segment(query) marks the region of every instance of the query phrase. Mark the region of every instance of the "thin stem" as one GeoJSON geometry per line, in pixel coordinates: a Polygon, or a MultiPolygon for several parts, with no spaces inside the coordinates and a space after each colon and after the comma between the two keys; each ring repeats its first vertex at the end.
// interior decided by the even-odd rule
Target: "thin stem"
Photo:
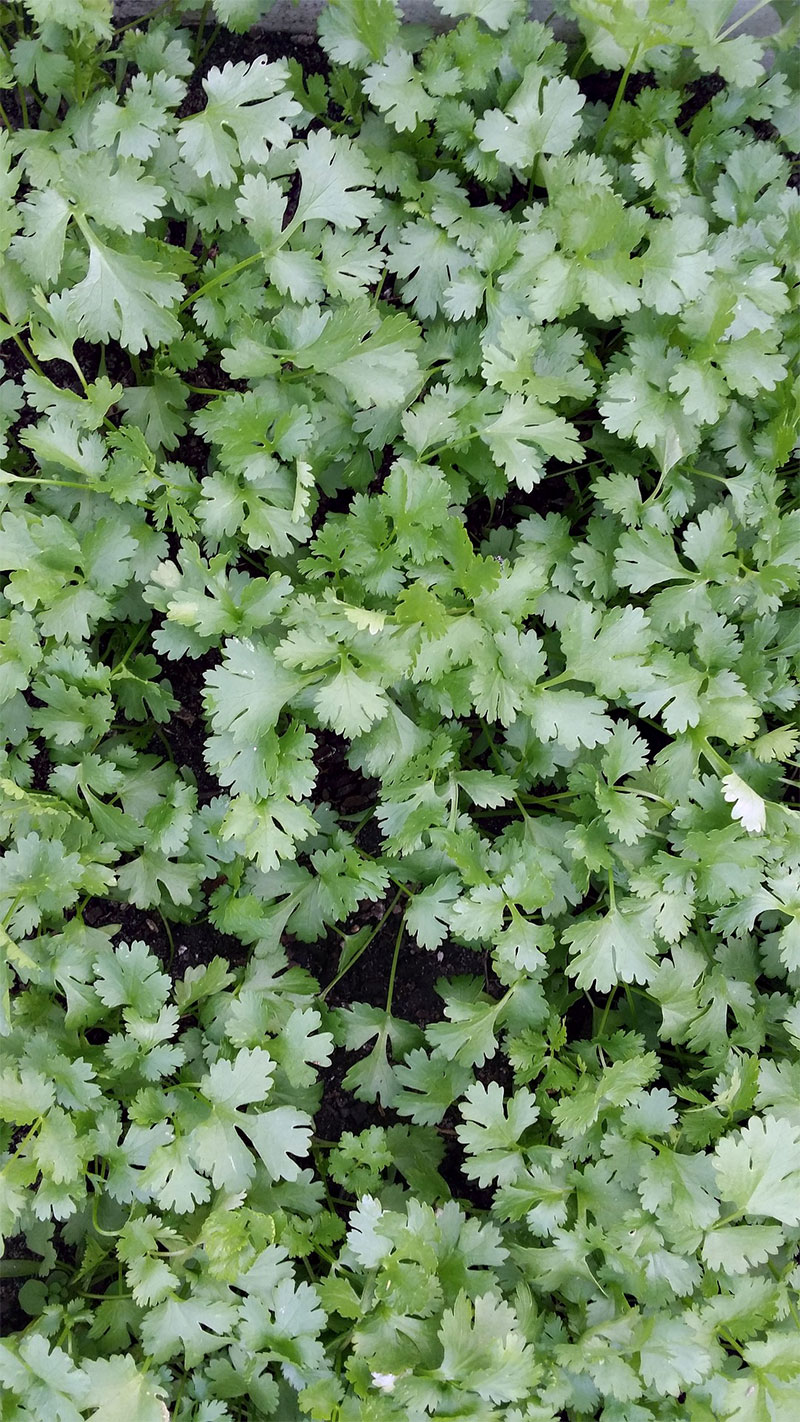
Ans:
{"type": "Polygon", "coordinates": [[[99,1192],[95,1191],[92,1204],[92,1224],[95,1231],[98,1235],[109,1238],[118,1238],[121,1233],[121,1229],[115,1230],[109,1230],[100,1226],[97,1218],[99,1206],[100,1198],[99,1192]]]}
{"type": "Polygon", "coordinates": [[[263,258],[260,251],[229,268],[217,273],[200,287],[188,295],[181,303],[177,310],[182,310],[187,306],[193,303],[217,285],[227,280],[263,258]]]}
{"type": "MultiPolygon", "coordinates": [[[[29,117],[24,86],[21,81],[17,81],[16,86],[21,111],[23,126],[26,129],[30,127],[29,117]]],[[[8,62],[9,66],[13,71],[13,63],[10,51],[4,39],[0,35],[0,50],[5,56],[8,62]]]]}
{"type": "Polygon", "coordinates": [[[196,69],[202,65],[216,41],[222,28],[220,24],[216,25],[203,49],[197,59],[196,64],[196,69]]]}
{"type": "Polygon", "coordinates": [[[601,135],[611,126],[623,99],[629,78],[639,53],[640,47],[637,43],[631,53],[621,77],[611,108],[600,131],[601,135]]]}
{"type": "Polygon", "coordinates": [[[644,500],[642,504],[642,510],[650,504],[658,497],[664,485],[667,471],[665,470],[661,472],[656,484],[650,494],[644,500]]]}
{"type": "Polygon", "coordinates": [[[161,14],[165,11],[175,9],[175,0],[163,0],[163,3],[156,6],[151,10],[138,15],[133,19],[119,26],[115,26],[115,35],[119,35],[130,29],[144,25],[147,21],[161,14]]]}
{"type": "Polygon", "coordinates": [[[171,764],[175,764],[172,748],[165,734],[159,725],[153,725],[153,733],[161,742],[166,752],[167,758],[171,764]]]}
{"type": "Polygon", "coordinates": [[[719,1337],[734,1351],[741,1357],[745,1358],[741,1347],[733,1338],[728,1330],[720,1327],[716,1330],[719,1337]]]}
{"type": "Polygon", "coordinates": [[[709,761],[717,772],[723,775],[727,775],[731,773],[731,767],[715,749],[710,744],[706,737],[701,743],[700,749],[709,761]]]}
{"type": "Polygon", "coordinates": [[[75,488],[84,492],[95,490],[97,486],[76,481],[68,481],[41,477],[25,476],[10,474],[3,474],[0,478],[0,484],[12,485],[17,484],[45,485],[50,486],[75,488]]]}
{"type": "Polygon", "coordinates": [[[400,950],[405,928],[405,915],[402,915],[396,938],[390,973],[385,1010],[388,1017],[391,1012],[396,973],[399,957],[400,950]]]}
{"type": "Polygon", "coordinates": [[[711,472],[697,469],[692,466],[688,466],[687,472],[696,476],[711,480],[723,484],[727,486],[729,482],[728,478],[711,472]]]}
{"type": "Polygon", "coordinates": [[[37,360],[17,331],[11,330],[11,336],[31,368],[36,374],[42,378],[46,378],[45,373],[37,360]]]}
{"type": "Polygon", "coordinates": [[[377,304],[380,299],[382,292],[388,273],[388,267],[385,265],[372,299],[373,304],[377,306],[377,304]]]}
{"type": "Polygon", "coordinates": [[[365,942],[349,961],[321,991],[319,996],[324,998],[355,964],[368,949],[389,918],[401,895],[399,890],[376,927],[365,942]]]}
{"type": "Polygon", "coordinates": [[[195,68],[198,67],[201,61],[201,47],[203,40],[210,4],[210,0],[204,0],[197,24],[197,28],[193,50],[193,59],[195,68]]]}
{"type": "Polygon", "coordinates": [[[0,1279],[28,1276],[38,1274],[43,1264],[43,1260],[27,1259],[9,1259],[0,1261],[0,1279]]]}
{"type": "Polygon", "coordinates": [[[574,66],[571,72],[571,77],[576,81],[582,72],[589,55],[589,46],[585,44],[578,56],[574,66]]]}
{"type": "Polygon", "coordinates": [[[20,106],[22,121],[22,125],[24,129],[30,129],[30,122],[25,92],[23,85],[19,82],[16,87],[20,106]]]}
{"type": "Polygon", "coordinates": [[[772,0],[758,0],[755,4],[743,14],[738,17],[722,31],[718,34],[717,39],[721,41],[725,39],[757,13],[768,6],[772,0]]]}
{"type": "Polygon", "coordinates": [[[553,802],[574,798],[583,792],[568,790],[546,796],[524,795],[520,796],[521,801],[525,804],[549,804],[553,802]]]}
{"type": "Polygon", "coordinates": [[[145,623],[139,629],[120,660],[116,663],[112,670],[112,676],[119,673],[125,666],[134,651],[149,630],[149,623],[145,623]]]}
{"type": "Polygon", "coordinates": [[[0,1171],[0,1176],[2,1176],[11,1164],[24,1150],[31,1137],[37,1133],[42,1125],[43,1117],[39,1116],[32,1124],[24,1136],[18,1143],[14,1150],[8,1157],[0,1171]]]}
{"type": "Polygon", "coordinates": [[[715,1221],[711,1228],[715,1229],[720,1228],[728,1225],[741,1219],[744,1213],[742,1210],[738,1210],[719,1220],[715,1221]]]}
{"type": "Polygon", "coordinates": [[[161,910],[158,910],[169,946],[169,957],[167,967],[171,970],[175,955],[175,946],[173,936],[168,921],[161,910]]]}
{"type": "Polygon", "coordinates": [[[569,670],[565,670],[560,673],[536,684],[536,690],[548,689],[553,687],[576,679],[569,670]]]}
{"type": "Polygon", "coordinates": [[[594,1035],[597,1039],[602,1038],[612,1003],[616,995],[617,988],[614,988],[609,994],[603,1010],[603,1012],[594,1035]]]}
{"type": "Polygon", "coordinates": [[[22,901],[24,896],[23,892],[20,892],[15,898],[3,917],[1,926],[4,930],[8,931],[17,909],[22,901]]]}
{"type": "MultiPolygon", "coordinates": [[[[798,1330],[800,1332],[800,1315],[787,1288],[786,1302],[798,1330]]],[[[768,1267],[773,1276],[778,1283],[782,1282],[781,1277],[772,1262],[768,1260],[768,1267]]]]}

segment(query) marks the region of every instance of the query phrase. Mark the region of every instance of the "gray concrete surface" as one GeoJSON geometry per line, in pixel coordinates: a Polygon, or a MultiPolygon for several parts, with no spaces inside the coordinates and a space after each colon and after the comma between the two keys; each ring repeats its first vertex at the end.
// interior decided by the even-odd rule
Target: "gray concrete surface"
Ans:
{"type": "MultiPolygon", "coordinates": [[[[316,19],[325,0],[276,0],[262,22],[264,27],[272,30],[301,34],[315,33],[316,19]]],[[[429,0],[401,0],[401,7],[408,21],[417,22],[422,21],[442,29],[449,23],[429,0]]],[[[778,28],[779,22],[775,11],[768,5],[745,20],[743,30],[760,35],[768,35],[778,28]]],[[[127,21],[151,10],[158,0],[117,0],[115,10],[120,20],[127,21]]],[[[552,11],[552,0],[531,0],[531,14],[535,18],[545,21],[552,11]]],[[[738,0],[730,24],[739,16],[744,16],[753,6],[756,0],[738,0]]],[[[559,29],[559,20],[554,19],[553,28],[559,29]]]]}

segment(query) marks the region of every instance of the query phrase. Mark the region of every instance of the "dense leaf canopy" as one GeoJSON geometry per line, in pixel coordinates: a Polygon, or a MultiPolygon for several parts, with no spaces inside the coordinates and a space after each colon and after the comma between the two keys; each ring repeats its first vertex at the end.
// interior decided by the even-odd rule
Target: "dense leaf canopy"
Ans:
{"type": "MultiPolygon", "coordinates": [[[[10,1246],[0,1276],[21,1278],[22,1326],[0,1345],[3,1422],[284,1422],[459,1418],[463,1422],[788,1422],[800,1414],[800,728],[800,487],[796,449],[800,382],[797,13],[764,46],[730,21],[731,0],[560,0],[581,37],[568,49],[517,0],[435,0],[445,29],[404,26],[396,0],[330,0],[319,21],[324,74],[207,29],[180,28],[182,0],[169,0],[149,21],[114,29],[109,0],[26,0],[1,6],[0,87],[0,455],[0,1235],[10,1246]],[[398,962],[418,949],[439,1007],[406,1014],[395,990],[398,962]],[[364,1109],[365,1128],[324,1139],[319,1115],[329,1086],[364,1109]],[[348,972],[381,956],[392,964],[374,1001],[348,994],[348,972]],[[233,951],[182,966],[179,946],[208,924],[233,951]],[[358,789],[354,806],[325,788],[321,765],[332,752],[358,789]]],[[[215,19],[243,37],[267,8],[256,0],[212,0],[215,19]]]]}

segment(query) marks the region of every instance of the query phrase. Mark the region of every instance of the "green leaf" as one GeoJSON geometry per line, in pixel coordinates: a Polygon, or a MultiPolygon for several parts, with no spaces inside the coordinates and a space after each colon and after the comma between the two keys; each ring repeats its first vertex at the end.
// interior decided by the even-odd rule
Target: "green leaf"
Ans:
{"type": "Polygon", "coordinates": [[[570,949],[569,972],[581,987],[595,986],[600,992],[608,992],[612,987],[625,982],[649,983],[657,968],[657,949],[653,931],[652,910],[625,899],[601,918],[580,920],[564,930],[563,936],[570,949]]]}
{"type": "Polygon", "coordinates": [[[740,1130],[718,1141],[714,1157],[714,1167],[722,1198],[737,1207],[742,1215],[771,1217],[788,1226],[796,1226],[800,1221],[800,1132],[788,1122],[771,1115],[755,1117],[740,1130]]]}
{"type": "Polygon", "coordinates": [[[83,1371],[88,1380],[88,1406],[93,1410],[88,1413],[87,1422],[112,1422],[122,1409],[129,1422],[165,1422],[165,1403],[166,1389],[137,1368],[131,1356],[112,1355],[108,1358],[88,1359],[83,1363],[83,1371]]]}
{"type": "Polygon", "coordinates": [[[96,990],[102,1002],[108,1007],[130,1006],[140,1015],[146,1017],[155,1016],[166,1002],[170,987],[170,978],[159,969],[158,962],[144,942],[136,940],[131,944],[121,943],[95,962],[96,990]]]}
{"type": "Polygon", "coordinates": [[[393,44],[380,60],[371,62],[366,69],[366,76],[362,82],[363,90],[378,111],[386,115],[388,121],[400,132],[413,131],[423,122],[432,118],[437,105],[425,88],[419,75],[416,71],[412,55],[399,44],[393,44]]]}
{"type": "Polygon", "coordinates": [[[208,100],[203,110],[182,121],[177,135],[182,157],[200,178],[208,176],[215,186],[228,189],[235,181],[238,168],[248,164],[264,164],[272,148],[283,149],[292,137],[291,120],[300,114],[300,107],[287,91],[288,68],[285,61],[268,62],[264,55],[249,64],[227,62],[222,69],[212,68],[202,82],[208,100]]]}
{"type": "Polygon", "coordinates": [[[504,110],[491,109],[475,124],[475,133],[481,148],[498,156],[502,162],[522,173],[529,173],[539,154],[562,156],[570,151],[581,130],[581,113],[585,100],[576,82],[570,78],[548,79],[538,65],[529,65],[524,72],[518,89],[504,110]]]}
{"type": "Polygon", "coordinates": [[[301,181],[300,197],[291,223],[297,224],[320,219],[347,230],[353,229],[376,214],[379,204],[370,189],[374,181],[374,174],[363,153],[345,137],[334,138],[324,129],[309,133],[304,145],[293,151],[301,181]]]}
{"type": "Polygon", "coordinates": [[[460,1110],[465,1123],[456,1127],[456,1134],[470,1157],[464,1165],[465,1173],[484,1187],[495,1180],[500,1186],[510,1183],[520,1171],[524,1160],[520,1140],[525,1131],[539,1118],[539,1109],[531,1093],[522,1090],[505,1100],[502,1089],[495,1081],[486,1087],[475,1081],[466,1091],[460,1110]]]}
{"type": "Polygon", "coordinates": [[[491,1291],[479,1296],[472,1302],[465,1293],[459,1293],[452,1308],[444,1312],[438,1334],[443,1354],[437,1373],[446,1381],[457,1382],[487,1402],[508,1402],[524,1398],[537,1379],[539,1371],[532,1345],[525,1340],[513,1310],[491,1291]]]}
{"type": "Polygon", "coordinates": [[[350,1067],[344,1079],[346,1086],[361,1100],[379,1100],[383,1106],[391,1105],[397,1089],[393,1069],[388,1059],[389,1050],[398,1060],[419,1042],[419,1031],[386,1011],[357,1002],[353,1007],[337,1011],[343,1030],[342,1044],[350,1051],[358,1051],[371,1041],[375,1044],[367,1056],[350,1067]]]}
{"type": "Polygon", "coordinates": [[[180,280],[155,262],[111,247],[86,226],[84,230],[89,244],[88,269],[83,279],[67,293],[65,311],[81,336],[93,342],[118,341],[135,355],[147,346],[155,346],[174,339],[181,331],[173,309],[186,290],[180,280]]]}
{"type": "Polygon", "coordinates": [[[449,991],[444,994],[446,1020],[427,1027],[426,1036],[431,1045],[449,1060],[468,1066],[481,1065],[495,1054],[497,1047],[496,1029],[507,1004],[505,999],[494,1001],[481,993],[479,980],[463,979],[449,986],[449,991]]]}
{"type": "Polygon", "coordinates": [[[472,15],[481,20],[492,30],[503,30],[507,28],[515,14],[520,13],[521,7],[518,0],[435,0],[438,9],[445,15],[452,18],[460,18],[461,16],[472,15]]]}
{"type": "Polygon", "coordinates": [[[449,911],[462,890],[457,874],[447,874],[439,877],[435,882],[416,893],[406,912],[406,925],[419,944],[429,950],[438,948],[447,936],[449,921],[449,911]]]}
{"type": "Polygon", "coordinates": [[[482,430],[482,436],[496,461],[503,467],[508,477],[522,489],[528,491],[543,477],[547,458],[552,456],[569,463],[582,461],[584,454],[576,428],[567,421],[531,398],[512,394],[507,400],[502,411],[482,430]]]}
{"type": "Polygon", "coordinates": [[[321,46],[337,63],[363,67],[368,61],[381,58],[398,33],[400,13],[396,0],[332,0],[321,12],[318,24],[318,33],[321,46]]]}

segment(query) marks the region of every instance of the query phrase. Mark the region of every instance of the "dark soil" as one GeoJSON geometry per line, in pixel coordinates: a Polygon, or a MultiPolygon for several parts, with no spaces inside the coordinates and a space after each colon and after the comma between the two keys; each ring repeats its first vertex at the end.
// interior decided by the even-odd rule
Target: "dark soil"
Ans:
{"type": "Polygon", "coordinates": [[[175,662],[165,662],[162,667],[180,706],[163,730],[171,748],[176,765],[189,769],[197,785],[199,806],[206,805],[222,792],[219,783],[206,767],[203,755],[206,733],[202,697],[205,673],[220,660],[216,652],[210,652],[199,658],[184,657],[175,662]]]}
{"type": "Polygon", "coordinates": [[[725,82],[718,73],[701,76],[687,85],[686,98],[678,116],[678,124],[682,127],[689,122],[719,93],[726,87],[725,82]]]}
{"type": "MultiPolygon", "coordinates": [[[[611,73],[602,70],[583,74],[577,81],[580,89],[590,103],[602,103],[610,108],[614,101],[621,77],[619,73],[611,73]]],[[[625,99],[632,103],[643,89],[656,87],[655,76],[648,72],[630,75],[625,90],[625,99]]]]}
{"type": "Polygon", "coordinates": [[[88,904],[83,915],[85,922],[94,928],[118,925],[113,936],[115,941],[129,943],[137,940],[145,942],[177,981],[188,968],[207,964],[215,957],[223,957],[234,967],[242,966],[247,960],[250,951],[237,938],[221,932],[202,916],[186,922],[169,922],[155,909],[141,909],[109,899],[95,899],[88,904]]]}

